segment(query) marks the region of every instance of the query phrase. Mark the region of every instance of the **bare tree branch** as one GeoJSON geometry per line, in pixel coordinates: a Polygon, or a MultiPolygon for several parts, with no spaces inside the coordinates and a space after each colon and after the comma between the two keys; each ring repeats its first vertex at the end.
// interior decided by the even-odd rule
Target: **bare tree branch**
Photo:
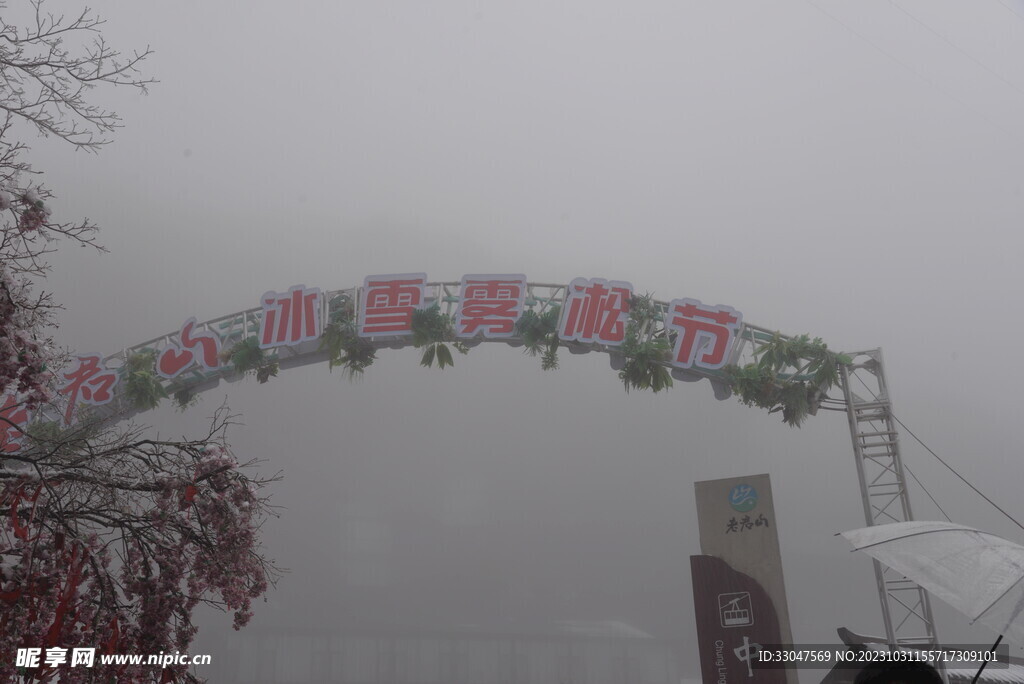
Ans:
{"type": "MultiPolygon", "coordinates": [[[[32,291],[49,270],[45,259],[62,241],[97,248],[95,226],[88,220],[53,219],[49,205],[53,194],[40,182],[41,172],[26,161],[25,133],[55,136],[77,150],[97,152],[123,123],[117,113],[91,100],[103,86],[145,89],[155,81],[139,71],[151,49],[123,53],[108,44],[100,32],[104,22],[88,9],[67,16],[46,11],[42,0],[32,0],[29,19],[16,23],[0,1],[0,391],[5,408],[0,409],[0,652],[8,656],[18,649],[79,644],[106,652],[145,654],[187,650],[196,631],[190,616],[200,602],[234,613],[234,627],[242,627],[251,615],[251,604],[279,575],[261,549],[259,532],[267,517],[275,514],[267,499],[268,486],[278,478],[252,475],[256,462],[238,463],[224,439],[233,417],[223,408],[213,417],[209,431],[197,439],[163,440],[145,436],[139,427],[120,430],[85,421],[66,429],[44,416],[62,413],[52,402],[58,391],[54,372],[68,357],[50,339],[57,306],[48,293],[32,291]],[[25,433],[14,443],[10,438],[17,430],[25,433]],[[38,420],[26,426],[30,410],[38,420]]],[[[196,681],[182,666],[155,672],[143,665],[90,669],[97,681],[151,682],[173,673],[175,682],[196,681]]],[[[0,681],[42,682],[52,679],[59,669],[16,669],[10,656],[0,658],[0,681]]],[[[61,681],[81,681],[82,668],[59,673],[61,681]]]]}

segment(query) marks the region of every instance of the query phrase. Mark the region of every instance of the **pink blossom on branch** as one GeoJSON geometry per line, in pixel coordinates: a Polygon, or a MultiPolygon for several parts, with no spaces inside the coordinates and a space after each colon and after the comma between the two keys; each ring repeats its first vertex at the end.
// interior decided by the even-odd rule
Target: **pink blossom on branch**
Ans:
{"type": "MultiPolygon", "coordinates": [[[[126,435],[90,434],[90,443],[103,446],[105,453],[68,467],[64,458],[46,455],[70,447],[76,437],[68,433],[30,438],[32,444],[17,456],[34,464],[37,475],[27,476],[24,471],[0,470],[0,652],[14,653],[17,648],[94,647],[103,652],[147,654],[188,650],[196,631],[191,614],[200,602],[233,612],[235,629],[245,626],[252,615],[251,601],[265,593],[277,572],[261,553],[258,530],[270,511],[264,489],[271,480],[251,479],[222,442],[222,431],[229,421],[223,410],[215,417],[214,429],[205,439],[192,442],[159,442],[142,439],[135,431],[126,435]]],[[[157,667],[124,666],[105,672],[60,667],[61,682],[88,681],[77,677],[113,676],[119,682],[151,682],[157,667]]],[[[10,658],[0,660],[0,681],[14,681],[16,674],[10,658]]],[[[27,681],[42,681],[50,667],[37,670],[27,681]]],[[[177,681],[192,681],[184,668],[176,669],[177,681]]]]}
{"type": "Polygon", "coordinates": [[[223,440],[229,417],[223,408],[214,416],[209,433],[197,440],[172,442],[146,439],[138,428],[119,431],[82,421],[67,429],[45,418],[57,415],[54,371],[68,359],[51,340],[58,308],[49,295],[32,293],[49,270],[45,258],[63,243],[98,247],[93,224],[50,214],[52,194],[26,159],[25,134],[52,136],[78,149],[97,152],[121,123],[117,114],[90,101],[98,86],[124,86],[143,90],[153,81],[137,71],[149,50],[122,55],[101,39],[102,20],[87,10],[69,16],[49,12],[41,0],[30,2],[34,16],[23,26],[11,24],[7,12],[0,19],[0,77],[7,87],[0,89],[0,394],[9,417],[32,411],[37,421],[25,427],[10,417],[0,427],[18,433],[16,446],[8,439],[0,463],[0,682],[87,681],[148,682],[195,681],[183,668],[112,667],[108,673],[82,667],[40,668],[16,672],[12,656],[18,647],[96,648],[102,652],[146,654],[187,650],[196,632],[191,613],[202,602],[233,612],[236,629],[252,617],[252,600],[264,594],[277,574],[262,552],[258,531],[268,513],[266,486],[274,480],[249,476],[249,464],[238,464],[223,440]]]}

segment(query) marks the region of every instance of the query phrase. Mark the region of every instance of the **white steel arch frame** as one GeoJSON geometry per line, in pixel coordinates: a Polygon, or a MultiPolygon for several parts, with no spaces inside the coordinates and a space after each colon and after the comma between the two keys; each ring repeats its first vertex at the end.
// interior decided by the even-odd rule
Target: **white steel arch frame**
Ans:
{"type": "MultiPolygon", "coordinates": [[[[845,408],[847,412],[866,523],[871,525],[912,520],[912,514],[880,348],[851,354],[853,364],[839,367],[845,408]]],[[[927,592],[875,561],[875,572],[888,644],[922,648],[939,644],[927,592]]],[[[257,334],[263,309],[252,308],[196,324],[195,332],[209,331],[219,336],[223,349],[257,334]]],[[[744,322],[727,357],[729,365],[742,365],[755,361],[761,348],[777,336],[775,331],[744,322]]],[[[217,387],[221,381],[233,382],[243,377],[230,367],[206,370],[197,365],[173,380],[175,386],[197,394],[217,387]]],[[[328,361],[328,354],[316,339],[289,347],[278,347],[276,353],[280,369],[284,369],[328,361]]],[[[528,282],[524,308],[540,314],[564,302],[568,285],[528,282]]],[[[732,394],[729,383],[722,370],[672,368],[672,378],[683,381],[709,380],[717,399],[726,399],[732,394]]],[[[160,350],[174,343],[180,331],[176,330],[105,357],[104,366],[114,369],[121,367],[135,354],[160,350]]],[[[426,306],[438,305],[443,313],[453,316],[459,300],[460,282],[427,282],[426,306]]],[[[327,291],[320,299],[320,320],[329,322],[331,314],[344,304],[359,302],[363,287],[327,291]]],[[[626,360],[616,347],[596,343],[560,342],[570,353],[581,354],[593,351],[608,353],[612,369],[621,369],[626,360]]],[[[98,418],[119,421],[139,413],[120,392],[111,403],[93,410],[98,418]]],[[[654,300],[655,316],[640,333],[642,341],[667,334],[664,323],[669,302],[654,300]]],[[[374,347],[397,349],[413,345],[409,336],[366,337],[374,347]]],[[[472,347],[482,341],[504,343],[514,347],[523,346],[522,338],[487,339],[482,337],[462,340],[472,347]]]]}

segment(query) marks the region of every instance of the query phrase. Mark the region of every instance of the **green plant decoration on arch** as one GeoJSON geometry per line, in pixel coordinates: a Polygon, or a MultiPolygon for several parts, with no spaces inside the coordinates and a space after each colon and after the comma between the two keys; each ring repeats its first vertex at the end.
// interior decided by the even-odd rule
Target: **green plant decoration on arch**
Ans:
{"type": "Polygon", "coordinates": [[[134,410],[143,411],[154,409],[159,405],[160,401],[168,396],[159,377],[157,376],[155,368],[156,353],[153,349],[130,355],[121,371],[125,395],[134,410]]]}
{"type": "Polygon", "coordinates": [[[420,362],[422,366],[431,367],[436,359],[439,369],[454,365],[453,359],[449,345],[465,356],[468,352],[468,347],[456,338],[452,318],[447,314],[441,313],[439,305],[435,304],[427,308],[415,310],[412,315],[412,342],[414,347],[424,349],[420,362]]]}
{"type": "Polygon", "coordinates": [[[557,332],[560,315],[561,307],[556,305],[539,314],[531,309],[524,311],[515,325],[515,335],[521,337],[524,343],[526,353],[532,356],[541,355],[541,366],[543,370],[556,370],[559,366],[557,354],[560,344],[557,332]]]}
{"type": "Polygon", "coordinates": [[[626,328],[624,341],[620,349],[626,360],[619,374],[627,393],[632,389],[647,390],[657,393],[673,386],[673,382],[668,365],[671,358],[672,343],[663,331],[641,342],[642,337],[647,334],[649,326],[656,320],[657,313],[651,294],[641,296],[633,296],[630,300],[629,320],[626,328]]]}
{"type": "Polygon", "coordinates": [[[849,355],[834,352],[819,338],[811,339],[808,334],[786,339],[778,333],[759,349],[760,358],[754,362],[743,366],[727,366],[724,371],[740,401],[746,405],[767,409],[771,413],[782,412],[783,422],[798,428],[808,416],[816,414],[819,405],[826,392],[839,383],[839,366],[851,364],[849,355]],[[787,368],[797,369],[791,373],[782,373],[787,368]]]}

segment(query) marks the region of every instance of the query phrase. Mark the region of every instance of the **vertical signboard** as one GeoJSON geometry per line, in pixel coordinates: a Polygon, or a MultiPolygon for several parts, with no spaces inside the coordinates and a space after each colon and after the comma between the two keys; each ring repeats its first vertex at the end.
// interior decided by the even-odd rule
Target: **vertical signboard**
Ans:
{"type": "MultiPolygon", "coordinates": [[[[779,643],[792,644],[792,639],[770,480],[767,474],[696,482],[695,491],[702,554],[719,558],[735,571],[747,576],[762,587],[777,616],[779,633],[779,643]]],[[[795,672],[787,671],[789,684],[797,684],[795,672]]],[[[760,681],[760,670],[750,682],[760,681]]]]}
{"type": "Polygon", "coordinates": [[[764,644],[777,644],[781,642],[779,622],[773,603],[761,585],[745,574],[737,572],[721,559],[713,556],[699,555],[690,557],[696,622],[698,629],[698,648],[704,684],[787,684],[787,671],[780,669],[755,669],[756,648],[764,644]]]}

